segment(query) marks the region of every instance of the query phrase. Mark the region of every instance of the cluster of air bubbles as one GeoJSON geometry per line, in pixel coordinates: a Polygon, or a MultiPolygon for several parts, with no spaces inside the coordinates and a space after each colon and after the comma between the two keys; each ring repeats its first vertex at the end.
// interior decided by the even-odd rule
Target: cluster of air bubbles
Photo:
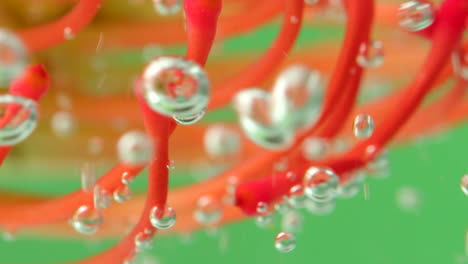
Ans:
{"type": "MultiPolygon", "coordinates": [[[[37,125],[38,111],[36,103],[32,100],[22,97],[5,94],[0,96],[0,146],[10,146],[15,145],[21,142],[31,135],[37,125]]],[[[0,36],[1,38],[1,31],[0,36]]]]}
{"type": "Polygon", "coordinates": [[[296,238],[293,234],[288,232],[283,231],[279,233],[276,236],[274,241],[275,247],[279,252],[281,252],[285,253],[290,252],[296,248],[296,238]]]}
{"type": "Polygon", "coordinates": [[[257,144],[266,148],[275,150],[287,148],[292,144],[296,131],[301,129],[308,128],[316,122],[322,110],[324,98],[324,89],[321,76],[318,72],[301,65],[292,65],[279,74],[271,93],[255,88],[244,90],[237,94],[234,101],[235,107],[238,113],[241,126],[247,137],[257,144]]]}
{"type": "Polygon", "coordinates": [[[375,126],[373,118],[370,115],[366,114],[360,114],[355,117],[353,124],[353,132],[356,138],[361,139],[366,139],[372,136],[374,129],[375,126]]]}
{"type": "Polygon", "coordinates": [[[104,220],[99,210],[96,210],[95,208],[84,205],[78,208],[71,219],[71,223],[74,229],[78,232],[85,235],[91,235],[97,232],[101,223],[104,220]]]}
{"type": "Polygon", "coordinates": [[[302,146],[302,151],[303,155],[307,160],[312,161],[318,160],[323,158],[326,156],[330,149],[330,144],[326,139],[317,137],[308,137],[303,141],[302,146]]]}
{"type": "Polygon", "coordinates": [[[462,176],[460,184],[461,189],[463,193],[467,196],[468,196],[468,174],[466,174],[462,176]]]}
{"type": "Polygon", "coordinates": [[[384,47],[382,42],[378,40],[372,40],[361,44],[358,56],[357,55],[356,62],[363,68],[375,68],[381,66],[384,62],[384,47]]]}
{"type": "Polygon", "coordinates": [[[59,111],[54,113],[50,120],[53,133],[58,137],[67,137],[71,135],[75,130],[77,126],[76,121],[74,117],[70,112],[66,111],[59,111]]]}
{"type": "Polygon", "coordinates": [[[158,229],[165,230],[171,228],[176,222],[176,214],[175,209],[168,205],[161,206],[157,205],[151,209],[149,217],[152,226],[158,229]]]}
{"type": "Polygon", "coordinates": [[[203,196],[198,199],[194,215],[195,220],[199,223],[205,226],[213,226],[219,223],[222,217],[223,213],[222,206],[220,201],[211,196],[207,195],[208,196],[203,196]]]}
{"type": "Polygon", "coordinates": [[[326,202],[331,201],[337,196],[339,184],[339,179],[337,175],[329,168],[316,167],[310,167],[306,172],[304,178],[304,184],[305,188],[304,191],[307,197],[317,202],[326,202]]]}
{"type": "Polygon", "coordinates": [[[414,32],[420,31],[425,29],[432,25],[434,21],[434,10],[432,5],[430,2],[423,0],[407,1],[401,5],[398,11],[398,15],[399,21],[400,26],[409,31],[414,32]]]}
{"type": "Polygon", "coordinates": [[[206,130],[204,136],[204,146],[205,150],[210,156],[214,158],[221,157],[227,157],[232,156],[236,154],[240,151],[241,145],[241,139],[239,133],[235,130],[223,125],[210,125],[206,130]]]}
{"type": "Polygon", "coordinates": [[[139,131],[130,131],[121,136],[117,145],[117,150],[118,156],[120,161],[126,164],[133,165],[143,165],[149,163],[153,156],[153,143],[151,139],[143,132],[139,131]]]}
{"type": "Polygon", "coordinates": [[[26,48],[21,40],[13,33],[4,29],[0,29],[0,86],[8,85],[10,82],[23,72],[26,67],[27,63],[27,52],[26,48]]]}
{"type": "Polygon", "coordinates": [[[182,8],[183,4],[183,0],[153,0],[154,7],[156,11],[157,12],[161,15],[162,15],[166,16],[175,14],[179,12],[182,8]]]}
{"type": "Polygon", "coordinates": [[[143,73],[142,82],[142,91],[145,99],[149,107],[159,113],[171,117],[180,124],[185,125],[190,125],[195,123],[203,117],[209,101],[210,91],[210,85],[207,77],[200,65],[182,58],[162,56],[151,61],[143,73]]]}

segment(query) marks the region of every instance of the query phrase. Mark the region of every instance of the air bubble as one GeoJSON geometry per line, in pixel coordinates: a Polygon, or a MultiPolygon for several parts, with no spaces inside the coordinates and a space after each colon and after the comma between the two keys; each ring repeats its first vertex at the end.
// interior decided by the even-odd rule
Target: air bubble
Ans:
{"type": "Polygon", "coordinates": [[[427,28],[433,24],[434,20],[434,13],[433,6],[429,2],[423,1],[409,1],[402,4],[398,10],[398,14],[399,22],[400,26],[409,31],[414,32],[420,31],[427,28]]]}
{"type": "Polygon", "coordinates": [[[58,137],[66,137],[71,135],[75,130],[77,126],[76,121],[74,117],[70,112],[66,111],[59,111],[55,113],[54,113],[51,119],[51,127],[54,134],[58,137]]]}
{"type": "Polygon", "coordinates": [[[75,213],[72,218],[71,223],[74,229],[78,232],[85,235],[91,235],[97,232],[100,224],[103,220],[101,213],[94,208],[84,205],[79,207],[75,213]]]}
{"type": "Polygon", "coordinates": [[[135,251],[138,252],[143,252],[141,251],[152,249],[153,245],[153,241],[152,239],[153,237],[152,232],[148,234],[144,232],[139,232],[135,237],[134,241],[135,247],[135,251]]]}
{"type": "Polygon", "coordinates": [[[20,75],[25,70],[27,63],[27,52],[26,48],[21,40],[13,33],[4,29],[0,29],[0,86],[7,85],[14,79],[20,75]]]}
{"type": "Polygon", "coordinates": [[[461,179],[461,183],[460,184],[461,189],[466,196],[468,196],[468,174],[464,175],[461,179]]]}
{"type": "Polygon", "coordinates": [[[131,199],[132,193],[130,188],[126,185],[124,185],[122,184],[114,190],[113,196],[115,201],[119,203],[123,203],[131,199]]]}
{"type": "Polygon", "coordinates": [[[357,57],[357,64],[364,68],[374,68],[378,67],[382,65],[384,61],[384,49],[383,44],[381,41],[373,40],[368,43],[362,43],[359,51],[359,55],[357,57]]]}
{"type": "Polygon", "coordinates": [[[238,153],[240,150],[241,140],[240,136],[238,132],[225,126],[221,125],[213,125],[208,127],[204,135],[204,147],[206,152],[212,157],[220,157],[231,156],[238,153]]]}
{"type": "Polygon", "coordinates": [[[291,251],[295,249],[296,247],[296,239],[294,235],[288,232],[282,232],[278,233],[275,238],[275,247],[279,252],[286,253],[291,251]]]}
{"type": "Polygon", "coordinates": [[[339,183],[339,179],[337,175],[331,170],[327,168],[315,167],[311,167],[306,171],[304,179],[305,193],[312,200],[321,202],[333,200],[336,195],[338,190],[339,183]]]}
{"type": "Polygon", "coordinates": [[[331,214],[334,211],[335,207],[335,201],[333,200],[325,201],[321,202],[313,200],[308,200],[305,207],[307,211],[308,211],[313,214],[319,216],[323,216],[331,214]]]}
{"type": "Polygon", "coordinates": [[[375,127],[373,118],[369,115],[365,114],[360,114],[355,117],[353,125],[353,131],[356,138],[361,139],[366,139],[373,135],[374,127],[375,127]]]}
{"type": "Polygon", "coordinates": [[[117,146],[117,151],[120,161],[126,164],[133,165],[143,165],[148,163],[152,159],[153,155],[153,143],[147,136],[144,132],[138,131],[131,131],[124,134],[119,140],[117,146]]]}
{"type": "Polygon", "coordinates": [[[364,182],[364,178],[365,178],[363,174],[358,172],[354,175],[344,184],[339,186],[338,191],[338,196],[342,198],[349,198],[353,197],[357,195],[361,189],[364,182]]]}
{"type": "Polygon", "coordinates": [[[263,202],[258,202],[256,209],[256,212],[260,214],[264,214],[268,212],[269,210],[269,205],[267,203],[263,202]]]}
{"type": "Polygon", "coordinates": [[[302,184],[299,184],[292,186],[289,192],[289,202],[293,207],[298,208],[302,208],[304,205],[304,203],[307,199],[308,198],[304,196],[304,188],[302,184]]]}
{"type": "Polygon", "coordinates": [[[283,215],[281,225],[283,229],[284,230],[290,232],[295,232],[293,233],[300,232],[303,228],[304,217],[297,211],[289,211],[289,212],[283,215]]]}
{"type": "Polygon", "coordinates": [[[210,196],[203,196],[198,199],[196,208],[194,214],[194,218],[201,224],[207,226],[212,226],[216,224],[221,220],[223,211],[220,202],[216,200],[210,196]]]}
{"type": "Polygon", "coordinates": [[[183,1],[184,0],[153,0],[154,7],[157,13],[158,13],[165,16],[172,15],[178,13],[182,9],[183,1]]]}
{"type": "Polygon", "coordinates": [[[321,74],[302,65],[292,65],[281,72],[276,79],[271,96],[272,106],[272,117],[275,124],[292,129],[300,129],[309,127],[315,123],[321,112],[324,101],[324,87],[321,74]]]}
{"type": "Polygon", "coordinates": [[[160,57],[150,62],[143,74],[143,92],[145,99],[148,104],[154,111],[176,119],[180,123],[188,125],[192,124],[201,119],[207,106],[209,100],[210,86],[207,76],[201,67],[195,63],[181,58],[171,57],[160,57]]]}
{"type": "MultiPolygon", "coordinates": [[[[37,126],[38,110],[35,102],[26,98],[5,94],[0,96],[0,146],[12,146],[21,142],[31,135],[37,126]]],[[[1,37],[1,30],[0,32],[0,39],[1,37]]]]}
{"type": "Polygon", "coordinates": [[[97,184],[94,188],[93,193],[94,207],[98,209],[105,209],[109,207],[112,202],[112,197],[110,193],[105,189],[98,185],[97,184]]]}
{"type": "Polygon", "coordinates": [[[171,228],[176,222],[176,214],[175,210],[171,207],[167,205],[163,206],[154,206],[151,211],[150,214],[149,218],[151,223],[155,228],[163,230],[171,228]]]}
{"type": "Polygon", "coordinates": [[[330,148],[330,145],[328,141],[322,138],[314,137],[307,137],[302,144],[302,152],[304,156],[307,160],[312,161],[318,160],[324,158],[330,148]]]}
{"type": "Polygon", "coordinates": [[[234,104],[239,116],[239,121],[244,132],[248,138],[258,145],[270,149],[275,150],[284,149],[288,147],[292,144],[294,135],[292,130],[280,124],[278,124],[273,120],[270,96],[267,92],[259,89],[247,89],[249,90],[244,90],[237,94],[234,100],[234,104]]]}

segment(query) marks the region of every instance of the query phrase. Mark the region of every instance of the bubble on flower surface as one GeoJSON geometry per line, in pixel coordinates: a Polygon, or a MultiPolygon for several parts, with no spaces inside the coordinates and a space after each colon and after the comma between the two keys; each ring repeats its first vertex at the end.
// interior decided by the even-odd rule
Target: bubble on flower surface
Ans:
{"type": "Polygon", "coordinates": [[[232,155],[240,152],[241,140],[239,133],[233,129],[227,127],[222,125],[212,125],[207,128],[204,135],[204,147],[206,152],[212,157],[223,157],[232,155]]]}
{"type": "Polygon", "coordinates": [[[468,174],[467,174],[463,176],[462,176],[460,184],[461,189],[466,196],[468,196],[468,174]]]}
{"type": "Polygon", "coordinates": [[[375,127],[373,118],[369,115],[365,114],[360,114],[355,117],[353,125],[353,132],[357,139],[366,139],[373,135],[374,127],[375,127]]]}
{"type": "Polygon", "coordinates": [[[142,81],[143,93],[146,101],[151,109],[166,116],[175,117],[179,123],[187,124],[191,124],[201,119],[208,104],[210,92],[210,85],[207,77],[200,65],[182,58],[170,57],[160,57],[151,61],[144,71],[142,81]]]}
{"type": "Polygon", "coordinates": [[[285,253],[290,252],[296,248],[296,237],[291,233],[282,231],[276,235],[274,242],[275,242],[275,248],[280,252],[285,253]]]}
{"type": "Polygon", "coordinates": [[[264,214],[268,212],[269,210],[269,205],[265,202],[258,202],[256,209],[256,212],[260,214],[264,214]]]}
{"type": "Polygon", "coordinates": [[[112,197],[110,193],[105,189],[102,187],[98,185],[94,186],[93,195],[94,207],[98,209],[105,209],[109,207],[112,202],[112,197]]]}
{"type": "Polygon", "coordinates": [[[145,133],[140,131],[129,131],[122,136],[119,140],[117,146],[117,150],[118,156],[120,161],[126,164],[133,165],[141,165],[145,164],[149,162],[153,156],[153,143],[151,139],[149,139],[145,133]]]}
{"type": "Polygon", "coordinates": [[[81,166],[80,173],[81,183],[81,187],[84,192],[89,192],[93,191],[94,188],[96,183],[96,171],[94,166],[92,163],[86,162],[81,166]]]}
{"type": "Polygon", "coordinates": [[[362,43],[357,58],[357,63],[363,68],[374,68],[378,67],[382,65],[384,61],[384,47],[382,42],[377,40],[373,40],[368,43],[362,43]]]}
{"type": "Polygon", "coordinates": [[[434,12],[432,4],[426,1],[409,1],[402,4],[401,5],[398,11],[399,24],[406,30],[413,32],[420,31],[427,28],[433,24],[434,20],[434,12]]]}
{"type": "Polygon", "coordinates": [[[292,186],[289,192],[289,202],[293,207],[297,208],[301,208],[304,206],[304,202],[308,199],[307,198],[304,194],[304,188],[302,184],[299,184],[292,186]]]}
{"type": "Polygon", "coordinates": [[[174,170],[176,168],[176,164],[174,160],[169,160],[167,165],[165,166],[170,170],[174,170]]]}
{"type": "Polygon", "coordinates": [[[134,179],[134,175],[131,174],[127,172],[123,172],[121,177],[121,181],[124,185],[128,185],[132,183],[134,179]]]}
{"type": "Polygon", "coordinates": [[[275,122],[272,115],[272,107],[269,93],[262,90],[253,88],[255,89],[250,89],[244,90],[237,94],[234,100],[234,104],[239,116],[239,121],[242,128],[247,137],[259,146],[274,150],[284,149],[290,146],[293,141],[293,131],[289,128],[276,123],[275,122]]]}
{"type": "Polygon", "coordinates": [[[78,232],[85,235],[91,235],[97,232],[100,224],[103,220],[101,213],[97,210],[88,206],[84,205],[79,207],[72,217],[71,223],[74,229],[78,232]]]}
{"type": "Polygon", "coordinates": [[[261,228],[269,228],[273,226],[273,219],[274,221],[273,213],[267,213],[256,217],[255,220],[257,226],[261,228]]]}
{"type": "Polygon", "coordinates": [[[74,32],[73,32],[72,28],[68,27],[64,28],[64,38],[67,40],[71,40],[75,38],[74,32]]]}
{"type": "Polygon", "coordinates": [[[306,171],[304,179],[305,193],[310,199],[321,202],[325,201],[329,201],[333,199],[336,195],[338,190],[339,183],[339,179],[337,175],[331,170],[327,168],[317,167],[311,167],[306,171]]]}
{"type": "Polygon", "coordinates": [[[12,146],[21,142],[31,135],[37,126],[38,112],[36,103],[32,100],[26,98],[5,94],[0,96],[0,146],[12,146]]]}
{"type": "Polygon", "coordinates": [[[271,96],[272,106],[272,118],[275,124],[294,129],[299,129],[311,126],[318,118],[323,107],[324,99],[324,86],[320,73],[301,65],[292,65],[281,72],[276,79],[271,96]]]}
{"type": "Polygon", "coordinates": [[[303,141],[302,146],[302,152],[305,158],[310,161],[318,160],[324,157],[330,149],[330,143],[326,140],[322,138],[316,137],[308,137],[303,141]]]}
{"type": "Polygon", "coordinates": [[[153,237],[152,232],[148,234],[144,232],[139,232],[135,237],[134,239],[135,249],[136,252],[141,252],[145,250],[152,249],[153,245],[153,237]]]}
{"type": "Polygon", "coordinates": [[[468,80],[468,54],[461,51],[457,51],[452,54],[452,64],[453,70],[457,75],[465,80],[468,80]]]}
{"type": "Polygon", "coordinates": [[[27,52],[26,48],[21,40],[13,33],[4,29],[0,29],[0,86],[7,85],[14,79],[18,76],[25,70],[27,63],[27,52]]]}
{"type": "Polygon", "coordinates": [[[156,11],[157,12],[161,15],[167,16],[168,15],[172,15],[178,13],[182,8],[183,4],[183,0],[153,0],[154,7],[156,11]]]}
{"type": "Polygon", "coordinates": [[[223,213],[221,203],[212,196],[203,196],[198,199],[196,208],[194,213],[194,217],[196,221],[203,225],[207,226],[211,226],[217,224],[221,219],[223,213]]]}
{"type": "Polygon", "coordinates": [[[114,190],[113,196],[115,201],[119,203],[123,203],[131,199],[132,193],[130,188],[126,185],[122,184],[114,190]]]}
{"type": "Polygon", "coordinates": [[[66,111],[59,111],[54,113],[51,119],[51,127],[54,134],[59,137],[66,137],[71,135],[75,130],[77,126],[76,121],[74,117],[70,112],[66,111]]]}
{"type": "Polygon", "coordinates": [[[154,206],[151,210],[149,218],[151,223],[154,227],[158,229],[165,230],[171,228],[176,222],[176,213],[174,209],[170,206],[166,205],[164,206],[154,206]]]}

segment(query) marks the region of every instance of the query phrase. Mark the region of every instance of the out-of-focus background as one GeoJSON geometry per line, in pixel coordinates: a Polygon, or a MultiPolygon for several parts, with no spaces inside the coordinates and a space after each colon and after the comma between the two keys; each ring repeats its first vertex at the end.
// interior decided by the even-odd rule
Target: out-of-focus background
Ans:
{"type": "MultiPolygon", "coordinates": [[[[148,254],[145,264],[204,263],[358,263],[363,264],[468,263],[468,200],[460,190],[460,178],[467,170],[466,147],[468,143],[468,126],[464,123],[407,141],[398,142],[389,147],[390,177],[383,179],[367,179],[365,191],[352,199],[338,201],[336,210],[329,216],[313,216],[304,212],[303,231],[297,235],[297,247],[292,253],[282,254],[275,251],[273,239],[281,227],[278,218],[271,229],[260,229],[252,219],[214,230],[155,237],[155,246],[148,254]]],[[[143,46],[124,42],[127,37],[124,29],[153,24],[156,32],[169,21],[183,21],[180,15],[168,18],[157,15],[148,0],[107,0],[92,25],[73,39],[53,49],[32,55],[32,61],[45,63],[53,78],[52,88],[41,104],[41,116],[39,127],[29,139],[15,148],[0,170],[0,189],[50,196],[62,195],[80,187],[79,168],[85,162],[92,162],[99,172],[104,172],[116,163],[116,141],[126,131],[142,128],[138,107],[132,93],[132,83],[150,58],[163,54],[184,54],[184,45],[162,45],[153,42],[143,46]]],[[[365,89],[360,99],[363,103],[398,89],[413,77],[429,45],[425,41],[402,31],[397,25],[378,22],[372,36],[386,44],[386,61],[383,67],[369,71],[365,79],[365,89]]],[[[104,240],[77,237],[65,239],[19,232],[13,241],[0,241],[0,263],[60,263],[98,253],[116,242],[118,238],[104,240]]],[[[332,11],[318,16],[307,13],[304,30],[288,62],[305,61],[328,76],[333,68],[344,31],[344,21],[337,12],[332,11]]],[[[253,61],[265,50],[278,32],[280,20],[276,19],[248,33],[217,42],[206,69],[210,77],[217,84],[228,78],[253,61]]],[[[68,11],[75,1],[57,0],[32,1],[24,0],[1,0],[0,5],[0,26],[12,29],[21,29],[52,20],[68,11]]],[[[173,141],[171,153],[178,165],[171,175],[171,187],[183,186],[207,177],[218,164],[206,163],[193,169],[193,161],[203,159],[202,136],[187,137],[190,128],[182,128],[173,141]],[[184,147],[192,144],[191,153],[184,147]]],[[[203,122],[236,121],[232,108],[227,107],[207,115],[203,122]]],[[[135,193],[145,193],[145,178],[143,173],[132,186],[135,193]]],[[[237,6],[227,6],[225,13],[235,13],[237,6]]],[[[400,3],[403,1],[376,1],[380,3],[400,3]]],[[[272,84],[270,80],[263,85],[267,88],[272,84]]]]}

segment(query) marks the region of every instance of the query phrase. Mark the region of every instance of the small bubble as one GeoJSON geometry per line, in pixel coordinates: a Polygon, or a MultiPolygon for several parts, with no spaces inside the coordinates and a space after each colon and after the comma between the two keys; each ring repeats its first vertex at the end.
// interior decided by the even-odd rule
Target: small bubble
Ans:
{"type": "Polygon", "coordinates": [[[153,0],[154,7],[157,13],[158,13],[165,16],[172,15],[177,13],[182,9],[183,1],[184,0],[153,0]]]}
{"type": "Polygon", "coordinates": [[[460,185],[461,189],[466,196],[468,196],[468,174],[465,174],[461,179],[461,181],[460,185]]]}
{"type": "Polygon", "coordinates": [[[339,186],[338,192],[338,196],[342,198],[349,198],[353,197],[357,195],[361,189],[364,181],[364,176],[363,174],[358,172],[350,178],[347,182],[342,185],[339,186]]]}
{"type": "Polygon", "coordinates": [[[282,217],[282,221],[281,223],[283,230],[290,232],[299,232],[302,230],[303,226],[304,219],[302,215],[297,211],[289,211],[289,212],[283,215],[282,217]]]}
{"type": "Polygon", "coordinates": [[[273,226],[273,213],[270,212],[263,215],[257,216],[255,219],[256,225],[261,228],[269,228],[273,226]]]}
{"type": "Polygon", "coordinates": [[[303,207],[305,202],[307,199],[308,198],[304,196],[304,188],[302,184],[299,184],[292,186],[289,192],[289,202],[293,207],[297,208],[301,208],[303,207]]]}
{"type": "Polygon", "coordinates": [[[99,211],[95,210],[94,208],[84,205],[79,207],[75,213],[72,218],[71,223],[75,230],[80,233],[86,235],[91,235],[97,232],[100,224],[103,220],[103,218],[99,211]]]}
{"type": "Polygon", "coordinates": [[[176,222],[176,214],[175,210],[171,207],[167,205],[163,206],[154,206],[151,211],[150,214],[149,218],[151,223],[155,228],[163,230],[171,228],[176,222]]]}
{"type": "Polygon", "coordinates": [[[337,175],[331,170],[327,168],[315,167],[310,167],[306,172],[304,178],[305,194],[311,199],[315,201],[328,201],[333,200],[337,193],[339,184],[339,179],[337,175]]]}
{"type": "Polygon", "coordinates": [[[220,202],[216,200],[210,196],[203,196],[198,199],[196,208],[194,214],[194,218],[201,224],[207,226],[212,226],[216,224],[221,220],[223,212],[220,202]]]}
{"type": "Polygon", "coordinates": [[[119,140],[117,146],[117,151],[120,161],[127,164],[134,165],[142,165],[148,163],[152,159],[153,155],[153,143],[147,136],[144,132],[138,131],[129,131],[124,134],[119,140]]]}
{"type": "Polygon", "coordinates": [[[269,205],[267,203],[263,202],[258,202],[256,209],[256,212],[260,214],[264,214],[268,212],[269,210],[269,205]]]}
{"type": "Polygon", "coordinates": [[[112,197],[110,193],[105,189],[98,185],[95,185],[93,193],[94,207],[98,209],[105,209],[109,207],[112,201],[112,197]]]}
{"type": "Polygon", "coordinates": [[[413,32],[420,31],[427,28],[433,24],[434,20],[434,12],[433,7],[430,2],[424,1],[408,1],[401,5],[398,11],[399,24],[406,30],[413,32]]]}
{"type": "Polygon", "coordinates": [[[126,185],[122,184],[114,190],[113,196],[115,201],[119,203],[123,203],[131,199],[132,193],[130,188],[126,185]]]}
{"type": "Polygon", "coordinates": [[[69,136],[75,131],[76,127],[76,121],[74,117],[70,112],[66,111],[59,111],[55,113],[54,113],[51,119],[51,126],[52,130],[56,136],[61,137],[67,137],[69,136]]]}
{"type": "Polygon", "coordinates": [[[0,28],[0,86],[7,85],[14,79],[22,73],[23,73],[26,67],[27,63],[27,51],[25,45],[17,35],[11,32],[4,29],[0,28]]]}
{"type": "Polygon", "coordinates": [[[168,164],[165,166],[170,170],[174,170],[176,167],[175,161],[174,160],[170,160],[168,164]]]}
{"type": "Polygon", "coordinates": [[[212,125],[206,129],[204,136],[204,147],[206,152],[212,157],[223,157],[230,156],[236,154],[240,151],[241,141],[240,136],[238,132],[225,126],[221,125],[212,125]]]}
{"type": "Polygon", "coordinates": [[[398,205],[402,210],[415,213],[416,212],[420,209],[421,203],[421,196],[419,191],[414,188],[410,187],[403,187],[399,189],[398,189],[396,193],[396,201],[398,205]]]}
{"type": "Polygon", "coordinates": [[[288,198],[289,197],[285,196],[283,198],[274,205],[275,210],[280,213],[283,214],[289,212],[291,209],[291,207],[289,203],[288,198]]]}
{"type": "Polygon", "coordinates": [[[71,40],[75,38],[75,36],[72,29],[70,27],[66,27],[64,30],[64,38],[67,40],[71,40]]]}
{"type": "Polygon", "coordinates": [[[134,179],[134,175],[131,174],[127,172],[123,172],[121,177],[121,181],[124,185],[128,185],[132,183],[134,179]]]}
{"type": "Polygon", "coordinates": [[[331,214],[334,211],[335,207],[335,201],[333,200],[320,202],[313,200],[307,200],[306,203],[306,210],[315,215],[319,216],[323,216],[331,214]]]}
{"type": "Polygon", "coordinates": [[[152,241],[153,236],[152,233],[148,234],[144,232],[139,232],[135,237],[134,241],[135,247],[135,251],[137,252],[141,252],[150,249],[152,249],[153,245],[153,239],[152,241]]]}
{"type": "Polygon", "coordinates": [[[296,245],[296,239],[294,235],[288,232],[282,232],[278,233],[275,238],[275,247],[279,252],[286,253],[291,251],[295,249],[296,245]]]}
{"type": "Polygon", "coordinates": [[[373,118],[369,115],[365,114],[360,114],[355,117],[353,125],[353,131],[355,136],[359,139],[366,139],[372,136],[375,127],[373,118]]]}
{"type": "Polygon", "coordinates": [[[325,157],[330,148],[330,144],[325,139],[316,137],[307,137],[302,144],[302,152],[304,156],[307,160],[312,161],[318,160],[325,157]]]}
{"type": "Polygon", "coordinates": [[[359,55],[357,57],[357,64],[364,68],[374,68],[378,67],[382,65],[384,61],[384,51],[383,44],[381,41],[373,40],[368,43],[362,43],[359,51],[359,55]]]}

